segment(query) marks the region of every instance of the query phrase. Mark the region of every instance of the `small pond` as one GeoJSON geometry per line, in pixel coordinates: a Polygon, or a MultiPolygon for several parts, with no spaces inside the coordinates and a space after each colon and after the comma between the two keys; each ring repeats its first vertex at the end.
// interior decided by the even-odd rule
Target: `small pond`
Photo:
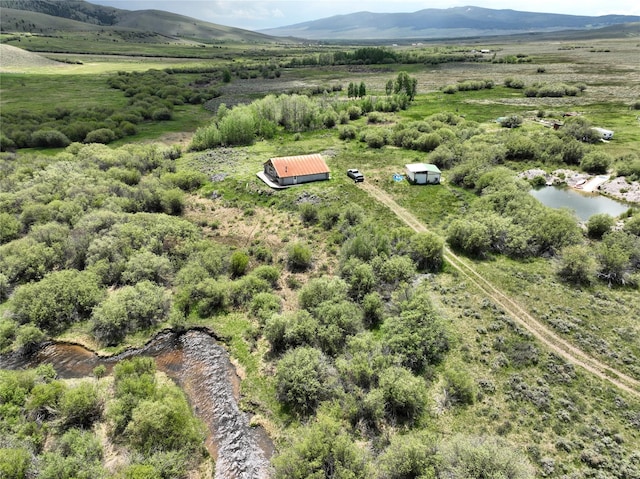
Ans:
{"type": "Polygon", "coordinates": [[[628,210],[629,205],[595,193],[586,193],[567,187],[548,186],[537,189],[533,189],[529,192],[544,205],[555,208],[568,208],[575,211],[577,217],[582,221],[587,221],[593,214],[605,213],[615,217],[623,213],[628,210]]]}

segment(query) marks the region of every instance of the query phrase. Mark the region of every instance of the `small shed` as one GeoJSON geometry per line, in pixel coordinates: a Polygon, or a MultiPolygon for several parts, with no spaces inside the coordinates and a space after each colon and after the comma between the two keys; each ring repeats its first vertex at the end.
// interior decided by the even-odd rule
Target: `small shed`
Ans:
{"type": "Polygon", "coordinates": [[[280,186],[288,186],[315,181],[326,180],[330,179],[330,171],[322,155],[318,154],[312,154],[308,155],[303,155],[271,158],[264,163],[264,173],[272,181],[280,186]]]}
{"type": "Polygon", "coordinates": [[[414,184],[439,184],[441,179],[441,171],[435,164],[417,163],[405,165],[407,172],[407,176],[409,181],[414,184]]]}

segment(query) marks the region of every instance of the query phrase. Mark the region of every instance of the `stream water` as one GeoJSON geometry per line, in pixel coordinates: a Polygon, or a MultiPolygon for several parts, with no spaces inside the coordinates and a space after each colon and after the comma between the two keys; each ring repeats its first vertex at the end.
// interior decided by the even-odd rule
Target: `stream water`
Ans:
{"type": "Polygon", "coordinates": [[[207,448],[216,461],[215,479],[261,479],[270,477],[269,459],[273,453],[273,443],[261,427],[249,427],[250,416],[238,408],[239,379],[225,349],[206,331],[190,330],[184,333],[164,332],[159,334],[142,348],[128,351],[114,357],[101,357],[81,346],[65,343],[48,342],[32,355],[11,354],[0,356],[0,369],[19,369],[32,368],[45,363],[51,363],[60,378],[79,378],[91,375],[95,366],[104,365],[110,373],[114,365],[126,358],[141,355],[155,358],[158,370],[165,373],[183,388],[196,415],[204,421],[209,431],[206,443],[207,448]]]}

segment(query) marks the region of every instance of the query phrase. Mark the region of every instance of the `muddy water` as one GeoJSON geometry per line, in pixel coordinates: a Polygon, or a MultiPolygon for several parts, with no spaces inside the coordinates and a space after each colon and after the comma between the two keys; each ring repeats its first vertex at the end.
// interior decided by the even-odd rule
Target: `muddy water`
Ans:
{"type": "Polygon", "coordinates": [[[44,363],[51,363],[61,378],[78,378],[90,375],[96,366],[104,365],[109,373],[120,360],[135,356],[143,355],[155,358],[158,370],[165,373],[184,389],[195,412],[206,424],[209,432],[206,444],[207,448],[216,461],[215,478],[260,479],[270,477],[269,459],[273,452],[273,444],[263,429],[248,426],[250,417],[238,408],[239,379],[225,349],[207,331],[191,330],[184,333],[162,332],[142,348],[128,351],[114,357],[101,357],[81,346],[62,343],[47,343],[35,353],[28,357],[16,354],[0,356],[0,368],[9,369],[31,368],[44,363]]]}

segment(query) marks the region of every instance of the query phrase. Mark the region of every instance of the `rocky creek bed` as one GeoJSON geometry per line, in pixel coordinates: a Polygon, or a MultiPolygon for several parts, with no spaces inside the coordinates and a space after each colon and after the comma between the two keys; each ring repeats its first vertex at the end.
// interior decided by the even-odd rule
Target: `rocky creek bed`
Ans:
{"type": "Polygon", "coordinates": [[[193,329],[182,333],[167,331],[161,332],[141,348],[129,350],[115,356],[101,357],[82,346],[61,342],[47,342],[30,355],[15,353],[0,356],[0,369],[14,369],[32,368],[44,363],[50,363],[61,378],[77,378],[91,375],[94,368],[102,364],[110,371],[119,361],[135,356],[150,356],[155,358],[158,368],[183,388],[196,415],[203,420],[208,429],[207,448],[216,462],[215,479],[259,479],[271,477],[269,460],[273,452],[273,444],[263,428],[250,426],[250,415],[240,410],[238,406],[239,379],[226,350],[207,330],[193,329]]]}

